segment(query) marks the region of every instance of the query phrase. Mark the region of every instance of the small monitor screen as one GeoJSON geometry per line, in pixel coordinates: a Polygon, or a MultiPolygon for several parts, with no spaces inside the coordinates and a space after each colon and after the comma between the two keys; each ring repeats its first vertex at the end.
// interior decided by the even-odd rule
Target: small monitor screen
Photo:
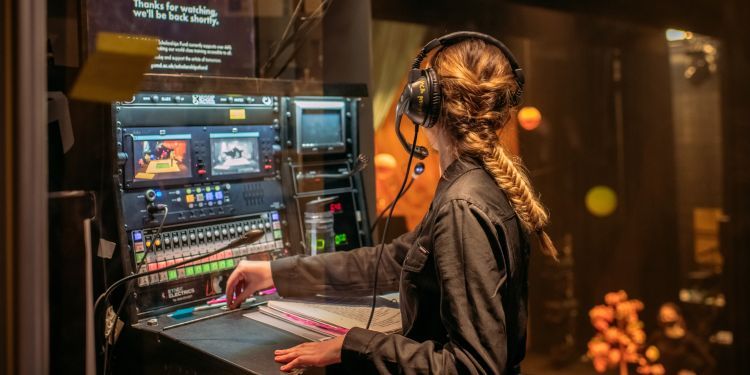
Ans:
{"type": "Polygon", "coordinates": [[[224,175],[248,173],[256,173],[260,172],[260,165],[258,144],[259,132],[240,132],[238,133],[210,133],[212,166],[211,174],[215,176],[220,175],[224,175]]]}
{"type": "Polygon", "coordinates": [[[312,147],[334,145],[343,143],[342,125],[342,111],[339,109],[302,109],[300,125],[301,127],[301,142],[303,147],[312,147]]]}
{"type": "Polygon", "coordinates": [[[180,134],[176,135],[134,135],[134,181],[166,180],[191,177],[190,141],[191,137],[189,134],[180,134]]]}

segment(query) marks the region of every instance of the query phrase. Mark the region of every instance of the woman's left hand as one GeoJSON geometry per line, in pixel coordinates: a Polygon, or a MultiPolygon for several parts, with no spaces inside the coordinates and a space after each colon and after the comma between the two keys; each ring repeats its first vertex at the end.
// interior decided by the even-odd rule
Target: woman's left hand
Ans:
{"type": "Polygon", "coordinates": [[[288,349],[278,350],[274,351],[276,361],[280,363],[286,363],[279,370],[289,372],[296,368],[315,367],[322,367],[341,362],[341,351],[344,339],[344,335],[320,342],[313,342],[301,344],[288,349]]]}

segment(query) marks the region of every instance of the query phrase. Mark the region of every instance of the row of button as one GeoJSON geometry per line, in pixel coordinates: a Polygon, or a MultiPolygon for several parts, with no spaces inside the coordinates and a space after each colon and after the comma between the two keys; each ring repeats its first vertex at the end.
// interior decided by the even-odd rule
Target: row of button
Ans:
{"type": "MultiPolygon", "coordinates": [[[[248,246],[228,250],[202,260],[190,263],[182,267],[175,269],[171,269],[148,276],[140,277],[138,282],[139,286],[144,286],[151,285],[163,282],[186,278],[233,268],[238,263],[248,255],[253,254],[276,250],[282,250],[283,246],[282,240],[267,244],[248,246]]],[[[144,264],[140,272],[153,271],[165,268],[185,260],[182,257],[177,259],[144,264]]]]}

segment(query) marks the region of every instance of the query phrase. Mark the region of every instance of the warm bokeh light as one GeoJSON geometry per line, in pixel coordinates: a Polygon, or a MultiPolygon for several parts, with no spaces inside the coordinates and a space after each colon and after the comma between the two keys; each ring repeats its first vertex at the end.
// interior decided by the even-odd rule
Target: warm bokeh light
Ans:
{"type": "Polygon", "coordinates": [[[610,215],[617,209],[617,195],[615,191],[609,187],[600,185],[592,187],[587,193],[585,199],[586,209],[593,215],[599,217],[605,217],[610,215]]]}
{"type": "Polygon", "coordinates": [[[688,31],[681,30],[675,29],[667,29],[665,33],[667,41],[677,41],[690,39],[693,37],[693,33],[688,31]]]}
{"type": "Polygon", "coordinates": [[[397,167],[397,161],[394,156],[388,153],[379,153],[374,157],[374,161],[376,172],[376,178],[380,180],[386,180],[390,178],[393,174],[397,167]]]}
{"type": "Polygon", "coordinates": [[[527,106],[520,109],[517,116],[519,124],[522,128],[528,131],[531,131],[535,129],[541,124],[542,116],[540,111],[535,107],[531,106],[527,106]]]}

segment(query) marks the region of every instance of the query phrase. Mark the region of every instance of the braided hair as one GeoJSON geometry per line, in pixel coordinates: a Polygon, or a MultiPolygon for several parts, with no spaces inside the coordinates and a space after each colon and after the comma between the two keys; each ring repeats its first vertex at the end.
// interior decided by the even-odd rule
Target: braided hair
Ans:
{"type": "Polygon", "coordinates": [[[549,214],[532,187],[519,158],[510,156],[502,146],[497,132],[505,125],[510,117],[511,99],[518,88],[508,61],[498,48],[481,40],[469,39],[442,49],[433,56],[432,65],[440,78],[443,100],[438,129],[447,134],[456,157],[469,156],[482,161],[484,167],[507,196],[524,229],[528,232],[536,234],[542,251],[556,260],[558,252],[545,230],[549,220],[549,214]]]}

